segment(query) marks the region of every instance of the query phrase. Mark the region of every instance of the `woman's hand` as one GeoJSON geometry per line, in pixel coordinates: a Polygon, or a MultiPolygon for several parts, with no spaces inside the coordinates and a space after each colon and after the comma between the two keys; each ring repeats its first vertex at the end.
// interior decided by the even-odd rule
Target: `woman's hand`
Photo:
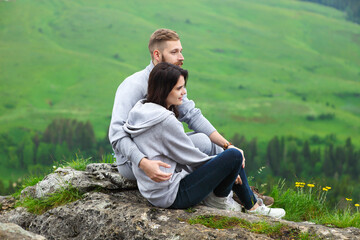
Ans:
{"type": "MultiPolygon", "coordinates": [[[[230,145],[230,147],[229,145],[227,149],[232,148],[234,148],[240,151],[243,157],[243,160],[242,167],[245,168],[245,158],[243,150],[238,148],[233,145],[230,145]]],[[[241,182],[241,179],[240,180],[241,182]]]]}

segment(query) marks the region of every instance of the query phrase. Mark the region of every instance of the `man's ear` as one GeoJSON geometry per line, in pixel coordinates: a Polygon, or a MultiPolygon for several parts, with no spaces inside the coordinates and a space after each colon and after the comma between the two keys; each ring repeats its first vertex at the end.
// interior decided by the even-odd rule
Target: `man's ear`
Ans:
{"type": "Polygon", "coordinates": [[[161,54],[159,50],[157,49],[153,51],[153,55],[154,59],[158,62],[160,62],[161,56],[161,54]]]}

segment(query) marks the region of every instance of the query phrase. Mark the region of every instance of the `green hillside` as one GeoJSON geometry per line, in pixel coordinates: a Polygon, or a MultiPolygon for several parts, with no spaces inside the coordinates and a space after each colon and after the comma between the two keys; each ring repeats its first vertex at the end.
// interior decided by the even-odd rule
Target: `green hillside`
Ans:
{"type": "Polygon", "coordinates": [[[266,141],[276,135],[291,135],[305,138],[316,134],[322,137],[335,133],[341,141],[350,136],[356,145],[360,145],[360,26],[345,20],[344,13],[330,8],[310,3],[291,0],[232,0],[220,1],[208,0],[172,2],[162,1],[98,1],[9,0],[0,2],[0,133],[18,127],[42,130],[54,119],[59,117],[74,118],[84,121],[91,120],[98,138],[104,138],[108,127],[116,88],[126,76],[144,68],[150,61],[147,45],[150,34],[156,29],[162,27],[174,29],[180,34],[184,50],[185,62],[183,67],[189,70],[188,94],[219,131],[230,137],[236,132],[249,138],[258,137],[259,141],[266,141]]]}

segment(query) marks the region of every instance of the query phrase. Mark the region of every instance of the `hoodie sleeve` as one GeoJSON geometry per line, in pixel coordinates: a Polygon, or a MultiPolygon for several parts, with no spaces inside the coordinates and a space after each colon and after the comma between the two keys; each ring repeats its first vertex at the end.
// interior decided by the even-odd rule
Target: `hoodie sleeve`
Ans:
{"type": "Polygon", "coordinates": [[[180,164],[195,167],[207,161],[213,157],[207,155],[203,153],[197,148],[193,144],[189,137],[185,134],[184,129],[181,123],[173,115],[166,119],[163,123],[162,140],[164,148],[164,154],[171,159],[180,164]]]}
{"type": "Polygon", "coordinates": [[[188,125],[188,127],[196,132],[200,132],[205,134],[208,136],[216,130],[210,122],[202,115],[201,110],[195,107],[195,105],[194,101],[188,99],[186,94],[183,99],[183,103],[179,106],[178,105],[179,115],[179,120],[182,122],[186,122],[188,125]]]}
{"type": "Polygon", "coordinates": [[[112,117],[109,130],[109,139],[114,151],[116,154],[120,153],[132,162],[133,164],[138,165],[141,159],[145,156],[138,148],[131,138],[129,134],[124,131],[123,127],[128,117],[129,112],[136,103],[146,95],[146,90],[139,82],[132,78],[127,78],[118,88],[115,97],[113,109],[112,113],[112,117]]]}

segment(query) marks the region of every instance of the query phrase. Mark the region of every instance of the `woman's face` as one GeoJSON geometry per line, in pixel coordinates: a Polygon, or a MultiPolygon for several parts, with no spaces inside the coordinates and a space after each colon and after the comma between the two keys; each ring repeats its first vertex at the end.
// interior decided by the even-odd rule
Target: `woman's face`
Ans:
{"type": "Polygon", "coordinates": [[[172,90],[169,94],[166,99],[166,103],[168,110],[169,108],[169,107],[173,105],[178,106],[176,105],[181,105],[183,101],[183,95],[186,94],[185,83],[184,77],[181,74],[175,86],[174,86],[172,90]]]}

